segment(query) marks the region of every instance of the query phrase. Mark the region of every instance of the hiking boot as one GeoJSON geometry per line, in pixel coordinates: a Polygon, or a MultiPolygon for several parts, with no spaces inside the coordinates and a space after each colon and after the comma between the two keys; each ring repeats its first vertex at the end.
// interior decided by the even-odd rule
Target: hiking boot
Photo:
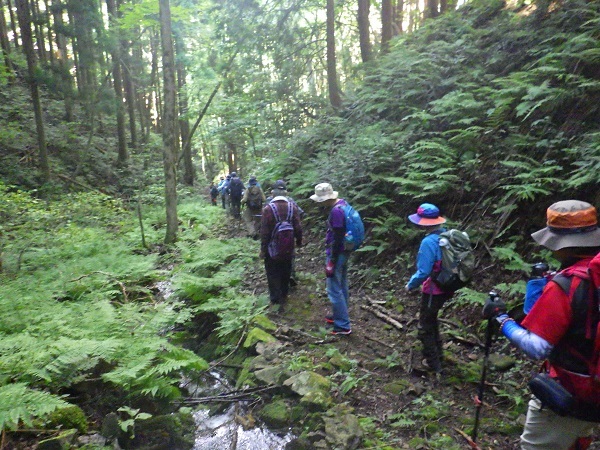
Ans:
{"type": "Polygon", "coordinates": [[[350,330],[352,329],[347,329],[338,327],[334,327],[332,331],[330,333],[333,335],[350,335],[352,331],[350,330]]]}
{"type": "Polygon", "coordinates": [[[334,318],[333,315],[326,315],[324,319],[326,323],[331,324],[335,323],[334,322],[334,318]]]}
{"type": "Polygon", "coordinates": [[[434,364],[427,361],[427,359],[423,359],[420,363],[421,364],[416,364],[413,369],[414,371],[425,374],[428,373],[435,373],[433,374],[441,373],[442,370],[441,365],[438,365],[437,370],[434,364]]]}

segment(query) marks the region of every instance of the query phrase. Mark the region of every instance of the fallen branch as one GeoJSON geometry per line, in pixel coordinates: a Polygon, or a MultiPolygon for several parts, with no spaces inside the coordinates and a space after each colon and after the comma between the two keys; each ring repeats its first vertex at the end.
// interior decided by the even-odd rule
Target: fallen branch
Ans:
{"type": "Polygon", "coordinates": [[[104,275],[116,282],[121,288],[121,289],[124,299],[125,302],[128,302],[128,298],[126,289],[125,284],[115,278],[115,276],[109,273],[101,271],[94,271],[87,274],[85,274],[78,277],[68,281],[71,282],[75,282],[87,277],[91,276],[93,274],[99,274],[104,275]]]}
{"type": "Polygon", "coordinates": [[[379,344],[386,347],[393,349],[395,348],[391,345],[377,339],[371,337],[367,335],[364,336],[366,339],[379,344]]]}
{"type": "Polygon", "coordinates": [[[181,403],[190,404],[194,404],[218,402],[234,402],[245,401],[259,393],[281,388],[278,386],[267,386],[267,387],[244,389],[225,393],[215,396],[211,396],[195,398],[186,398],[181,401],[181,403]]]}
{"type": "Polygon", "coordinates": [[[369,305],[379,311],[397,321],[400,322],[404,320],[402,317],[392,313],[389,309],[385,308],[383,305],[372,300],[368,300],[369,305]]]}
{"type": "Polygon", "coordinates": [[[399,330],[403,330],[403,325],[393,318],[377,309],[371,306],[362,304],[361,307],[363,309],[370,312],[376,316],[399,330]]]}
{"type": "Polygon", "coordinates": [[[239,340],[235,348],[228,354],[219,360],[214,362],[210,363],[211,368],[217,367],[219,365],[237,351],[246,335],[246,326],[244,326],[239,340]]]}

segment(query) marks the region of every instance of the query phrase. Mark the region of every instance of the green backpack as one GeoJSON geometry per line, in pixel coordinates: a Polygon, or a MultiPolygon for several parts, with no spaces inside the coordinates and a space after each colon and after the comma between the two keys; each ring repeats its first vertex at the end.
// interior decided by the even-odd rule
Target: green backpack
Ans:
{"type": "Polygon", "coordinates": [[[452,292],[465,286],[470,282],[473,274],[475,264],[475,260],[469,236],[464,232],[454,229],[439,234],[439,243],[442,253],[441,270],[433,274],[432,279],[443,291],[452,292]]]}

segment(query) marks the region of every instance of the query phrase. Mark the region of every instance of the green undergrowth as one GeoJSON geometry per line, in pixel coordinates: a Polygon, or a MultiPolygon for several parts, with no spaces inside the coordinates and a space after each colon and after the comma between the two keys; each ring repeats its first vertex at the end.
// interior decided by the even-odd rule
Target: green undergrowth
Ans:
{"type": "MultiPolygon", "coordinates": [[[[219,216],[204,203],[183,199],[181,207],[182,222],[186,223],[179,246],[161,254],[143,247],[137,217],[118,202],[101,194],[89,193],[62,196],[59,200],[39,201],[34,196],[0,184],[4,197],[1,204],[3,263],[0,281],[3,287],[0,297],[0,429],[15,430],[24,427],[43,426],[44,418],[54,411],[79,402],[89,415],[97,407],[115,411],[122,406],[137,406],[149,398],[164,401],[176,399],[181,395],[178,387],[182,374],[206,370],[207,363],[192,352],[173,344],[170,339],[174,329],[192,318],[195,311],[178,296],[157,296],[156,282],[170,279],[171,274],[165,260],[177,261],[179,252],[187,256],[187,245],[206,235],[212,224],[219,216]],[[117,404],[104,405],[102,398],[95,402],[88,398],[91,384],[100,392],[111,391],[110,399],[117,404]]],[[[148,248],[159,250],[164,231],[161,209],[148,206],[143,220],[148,248]]]]}

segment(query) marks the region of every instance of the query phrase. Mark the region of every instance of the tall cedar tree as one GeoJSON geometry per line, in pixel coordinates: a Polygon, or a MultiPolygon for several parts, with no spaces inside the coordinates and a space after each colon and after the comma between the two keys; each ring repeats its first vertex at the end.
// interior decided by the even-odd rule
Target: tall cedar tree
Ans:
{"type": "MultiPolygon", "coordinates": [[[[121,68],[121,54],[120,41],[116,39],[112,46],[111,50],[113,85],[115,93],[115,99],[117,126],[118,146],[118,157],[117,161],[118,165],[126,165],[128,156],[125,127],[125,114],[123,102],[123,80],[121,68]]],[[[117,8],[115,0],[106,0],[107,8],[109,16],[110,28],[113,33],[118,33],[117,16],[117,8]]]]}
{"type": "Polygon", "coordinates": [[[5,19],[4,8],[4,4],[3,0],[0,0],[0,41],[1,51],[3,52],[3,56],[5,67],[9,82],[12,82],[14,78],[13,74],[13,70],[12,63],[10,57],[10,46],[8,37],[8,33],[7,24],[5,19]]]}
{"type": "Polygon", "coordinates": [[[326,22],[327,59],[327,73],[329,97],[331,105],[336,109],[340,109],[342,102],[338,85],[335,39],[335,7],[334,0],[327,0],[326,15],[327,15],[326,22]]]}
{"type": "Polygon", "coordinates": [[[176,188],[177,176],[176,172],[178,135],[176,123],[176,92],[175,69],[174,50],[171,21],[170,5],[169,0],[159,0],[160,29],[162,48],[163,78],[164,102],[162,126],[163,146],[163,158],[165,181],[165,196],[167,227],[164,242],[168,244],[174,243],[177,238],[178,219],[177,214],[177,192],[176,188]]]}
{"type": "Polygon", "coordinates": [[[39,161],[38,162],[42,181],[47,182],[50,178],[50,172],[43,119],[38,83],[36,78],[37,72],[37,66],[32,36],[31,23],[31,13],[29,7],[28,0],[16,0],[17,12],[23,47],[27,62],[28,72],[28,81],[30,88],[37,132],[39,161]]]}
{"type": "Polygon", "coordinates": [[[359,33],[359,42],[362,61],[367,62],[371,60],[372,56],[372,50],[370,38],[370,24],[369,20],[370,6],[370,0],[358,0],[358,8],[357,21],[359,33]]]}
{"type": "Polygon", "coordinates": [[[387,53],[389,50],[389,43],[393,35],[392,28],[393,19],[392,4],[392,0],[382,0],[381,7],[381,17],[382,21],[381,34],[381,49],[382,53],[387,53]]]}

